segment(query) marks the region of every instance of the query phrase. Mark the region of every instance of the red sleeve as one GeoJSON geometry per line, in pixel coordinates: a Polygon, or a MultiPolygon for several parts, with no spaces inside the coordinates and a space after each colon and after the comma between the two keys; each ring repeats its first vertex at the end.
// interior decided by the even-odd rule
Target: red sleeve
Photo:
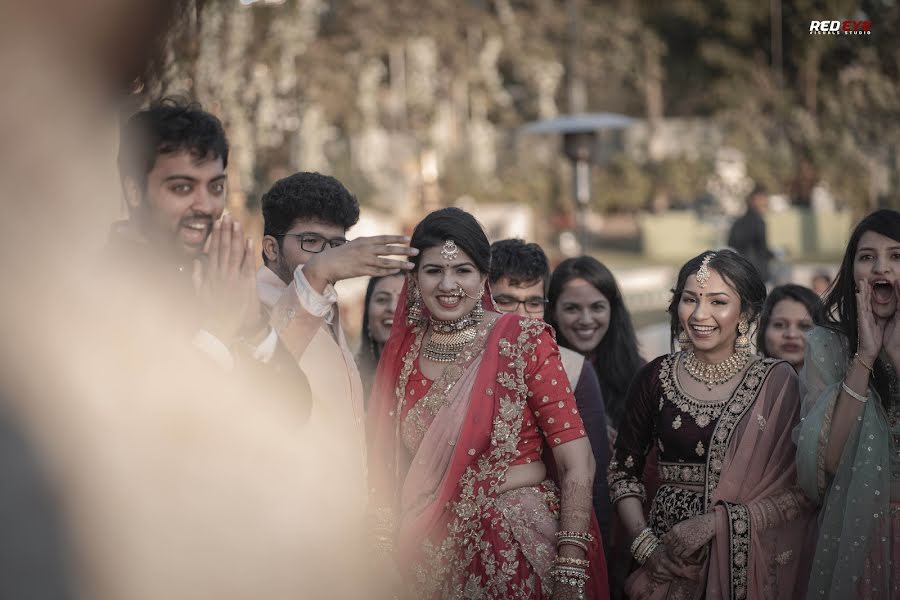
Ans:
{"type": "Polygon", "coordinates": [[[558,347],[549,329],[545,327],[533,340],[535,347],[525,371],[525,381],[528,388],[528,405],[535,417],[538,428],[551,448],[587,435],[573,395],[573,387],[564,371],[558,347]]]}

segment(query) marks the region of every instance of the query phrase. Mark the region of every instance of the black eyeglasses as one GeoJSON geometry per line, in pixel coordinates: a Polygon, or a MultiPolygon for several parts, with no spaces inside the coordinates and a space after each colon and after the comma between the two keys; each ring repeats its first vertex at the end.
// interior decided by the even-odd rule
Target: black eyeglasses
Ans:
{"type": "Polygon", "coordinates": [[[332,248],[347,244],[346,238],[338,238],[328,239],[314,232],[301,232],[299,233],[289,233],[277,234],[276,237],[293,236],[299,239],[302,250],[312,253],[319,253],[324,250],[326,244],[332,248]]]}
{"type": "Polygon", "coordinates": [[[494,297],[494,302],[499,309],[504,312],[515,312],[520,304],[525,307],[526,312],[534,314],[542,312],[545,308],[548,301],[544,298],[540,297],[530,297],[522,300],[509,296],[502,295],[494,297]]]}

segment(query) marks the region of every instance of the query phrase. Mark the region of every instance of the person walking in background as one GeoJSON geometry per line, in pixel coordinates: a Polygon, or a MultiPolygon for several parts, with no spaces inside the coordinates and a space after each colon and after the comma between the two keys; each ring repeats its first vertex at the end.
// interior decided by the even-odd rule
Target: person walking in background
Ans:
{"type": "MultiPolygon", "coordinates": [[[[550,277],[550,268],[546,255],[539,245],[518,239],[508,239],[492,243],[491,248],[491,267],[489,281],[496,306],[502,312],[510,312],[526,318],[545,320],[546,292],[550,277]]],[[[606,480],[606,471],[609,460],[609,448],[606,412],[601,391],[595,370],[589,361],[576,351],[560,346],[562,363],[572,387],[577,407],[581,415],[593,451],[596,467],[593,489],[594,510],[608,551],[609,529],[609,495],[606,480]]]]}
{"type": "Polygon", "coordinates": [[[364,390],[364,401],[368,402],[375,373],[383,348],[389,337],[397,304],[404,282],[404,277],[398,274],[393,276],[371,277],[368,282],[364,302],[364,314],[362,322],[360,345],[356,358],[364,390]]]}
{"type": "Polygon", "coordinates": [[[373,536],[384,558],[391,560],[400,573],[400,597],[420,600],[457,597],[539,599],[585,597],[604,600],[608,595],[604,555],[590,500],[595,466],[583,423],[549,326],[538,320],[498,313],[488,289],[491,254],[486,234],[472,215],[457,208],[446,208],[431,213],[416,226],[409,245],[420,251],[403,292],[392,330],[377,371],[370,414],[373,536]],[[558,482],[550,479],[542,456],[549,451],[557,468],[558,482]]]}
{"type": "Polygon", "coordinates": [[[812,289],[820,298],[824,298],[832,282],[832,278],[828,271],[822,270],[816,272],[813,276],[811,282],[812,289]]]}
{"type": "Polygon", "coordinates": [[[805,533],[814,525],[810,503],[796,484],[795,448],[790,433],[800,418],[798,378],[787,362],[753,357],[748,333],[765,300],[766,289],[754,265],[730,249],[698,255],[681,267],[669,307],[672,335],[683,349],[657,358],[643,368],[632,386],[609,469],[610,494],[628,535],[629,548],[639,566],[626,582],[626,594],[634,600],[671,598],[792,599],[802,596],[807,579],[805,533]],[[648,520],[644,505],[651,500],[643,481],[643,464],[651,447],[658,450],[660,484],[651,501],[648,520]]]}
{"type": "Polygon", "coordinates": [[[773,289],[767,298],[762,310],[756,341],[757,348],[762,356],[787,360],[798,373],[803,368],[806,346],[806,336],[816,323],[814,319],[818,318],[819,297],[811,289],[795,284],[786,284],[773,289]]]}
{"type": "Polygon", "coordinates": [[[795,433],[798,447],[797,457],[799,482],[807,495],[821,506],[816,547],[807,599],[900,598],[900,386],[897,375],[900,364],[900,212],[882,209],[864,218],[852,232],[837,277],[819,312],[822,324],[809,334],[807,356],[801,379],[803,421],[795,433]]]}
{"type": "Polygon", "coordinates": [[[736,251],[747,258],[758,270],[764,282],[768,282],[770,278],[769,263],[774,256],[773,252],[769,249],[767,239],[767,231],[764,215],[768,207],[768,193],[762,185],[757,184],[747,197],[747,211],[733,223],[728,238],[727,244],[736,251]]]}

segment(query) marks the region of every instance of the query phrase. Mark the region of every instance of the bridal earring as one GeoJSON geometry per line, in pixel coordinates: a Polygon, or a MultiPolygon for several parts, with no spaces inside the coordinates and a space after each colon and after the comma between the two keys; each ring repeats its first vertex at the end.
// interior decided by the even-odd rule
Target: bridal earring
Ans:
{"type": "Polygon", "coordinates": [[[407,295],[407,325],[414,326],[421,322],[422,316],[423,301],[418,287],[413,279],[409,279],[409,289],[407,295]]]}
{"type": "Polygon", "coordinates": [[[736,340],[734,346],[735,353],[744,354],[749,354],[751,344],[749,339],[746,334],[749,332],[749,323],[743,318],[739,323],[737,331],[738,331],[739,335],[736,340]]]}
{"type": "Polygon", "coordinates": [[[677,341],[681,350],[686,352],[692,348],[692,344],[690,339],[688,335],[683,328],[677,336],[677,341]]]}

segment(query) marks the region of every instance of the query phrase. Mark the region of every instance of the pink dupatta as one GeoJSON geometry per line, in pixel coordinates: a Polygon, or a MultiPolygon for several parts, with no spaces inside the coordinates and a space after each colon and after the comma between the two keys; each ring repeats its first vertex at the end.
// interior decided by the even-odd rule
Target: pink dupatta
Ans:
{"type": "Polygon", "coordinates": [[[814,513],[796,483],[796,448],[790,435],[799,421],[800,407],[798,381],[792,368],[786,362],[763,359],[752,365],[723,411],[714,431],[707,456],[705,506],[716,515],[715,535],[700,576],[705,585],[684,579],[677,579],[669,585],[654,586],[642,568],[629,578],[627,589],[630,594],[645,594],[654,587],[648,598],[695,598],[741,600],[791,599],[804,597],[809,571],[815,519],[814,513]]]}

